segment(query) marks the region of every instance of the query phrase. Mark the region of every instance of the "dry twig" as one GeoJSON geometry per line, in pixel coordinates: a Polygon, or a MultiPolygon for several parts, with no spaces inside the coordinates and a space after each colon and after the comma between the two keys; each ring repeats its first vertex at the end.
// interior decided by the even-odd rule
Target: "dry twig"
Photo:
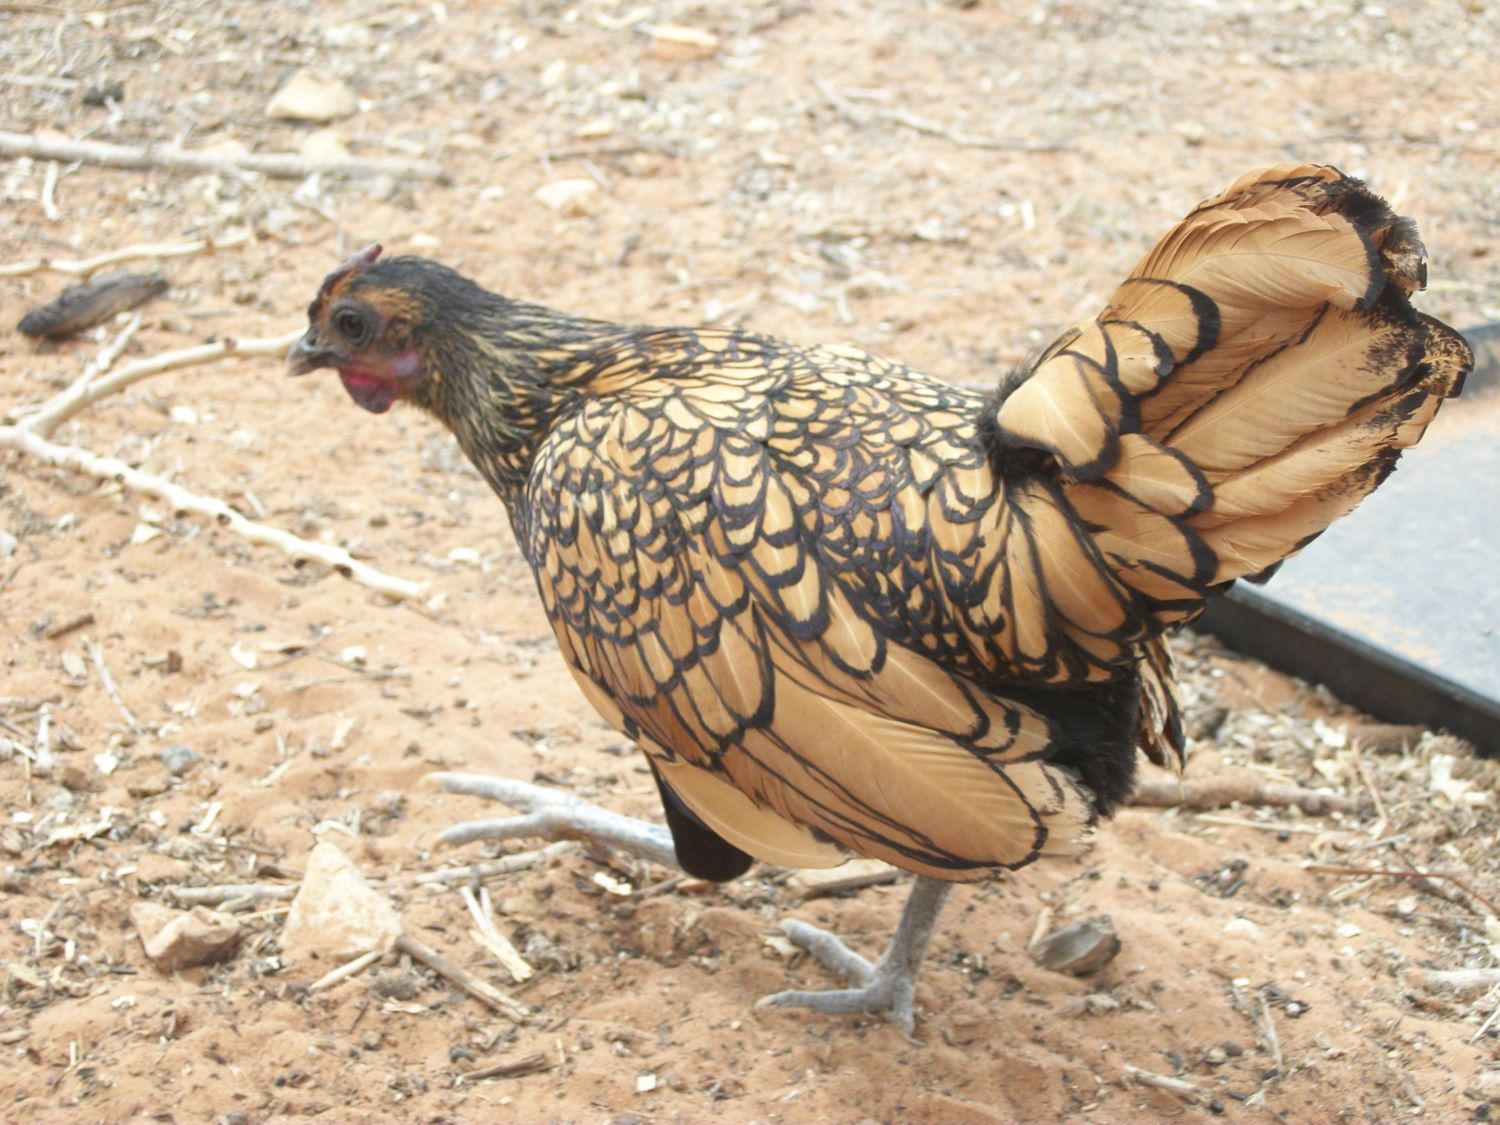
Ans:
{"type": "Polygon", "coordinates": [[[475,1081],[487,1078],[504,1077],[517,1077],[549,1070],[558,1064],[543,1052],[533,1052],[520,1058],[496,1063],[489,1066],[457,1074],[457,1078],[463,1081],[475,1081]]]}
{"type": "Polygon", "coordinates": [[[322,991],[357,975],[381,957],[383,952],[377,949],[361,955],[335,968],[308,986],[309,992],[322,991]]]}
{"type": "Polygon", "coordinates": [[[1397,869],[1314,863],[1303,864],[1304,870],[1342,875],[1407,879],[1419,882],[1444,881],[1453,885],[1476,902],[1482,904],[1490,914],[1500,916],[1500,906],[1485,895],[1475,889],[1461,877],[1452,874],[1414,869],[1397,869]]]}
{"type": "Polygon", "coordinates": [[[212,252],[239,246],[251,241],[255,237],[252,232],[242,231],[220,238],[209,236],[181,243],[153,244],[136,244],[85,259],[32,258],[17,262],[0,264],[0,278],[24,276],[47,271],[85,277],[107,266],[142,258],[178,257],[207,251],[212,252]]]}
{"type": "Polygon", "coordinates": [[[435,162],[363,158],[309,158],[294,154],[243,154],[231,156],[191,151],[167,143],[135,147],[104,142],[64,140],[0,131],[0,154],[27,156],[40,159],[70,161],[130,169],[171,168],[223,174],[258,173],[275,178],[299,179],[316,174],[361,178],[388,176],[400,179],[420,179],[448,182],[448,172],[435,162]]]}
{"type": "Polygon", "coordinates": [[[395,948],[425,965],[463,990],[518,1023],[525,1023],[529,1011],[523,1004],[444,957],[408,934],[402,934],[397,940],[395,948]]]}
{"type": "Polygon", "coordinates": [[[476,896],[471,886],[464,885],[458,888],[476,926],[469,931],[471,938],[499,961],[517,983],[523,982],[534,976],[534,970],[512,943],[494,924],[490,897],[487,890],[481,886],[480,895],[476,896]]]}
{"type": "Polygon", "coordinates": [[[210,343],[163,353],[130,363],[104,378],[81,377],[60,394],[42,404],[16,421],[16,425],[49,438],[58,427],[94,403],[150,376],[190,366],[232,357],[269,355],[282,356],[301,333],[294,332],[275,337],[243,340],[230,338],[210,343]]]}
{"type": "Polygon", "coordinates": [[[207,517],[253,544],[274,547],[293,558],[318,562],[393,600],[422,597],[426,584],[387,575],[353,558],[347,551],[327,544],[304,540],[285,531],[249,520],[221,500],[194,493],[178,485],[129,466],[118,459],[99,456],[81,448],[54,444],[21,426],[0,426],[0,448],[12,448],[51,465],[69,469],[103,480],[111,480],[135,492],[168,502],[176,513],[189,513],[207,517]]]}
{"type": "Polygon", "coordinates": [[[1157,1073],[1129,1064],[1123,1064],[1122,1075],[1131,1081],[1167,1091],[1185,1097],[1195,1097],[1199,1092],[1199,1088],[1191,1082],[1157,1073]]]}
{"type": "Polygon", "coordinates": [[[425,885],[475,881],[532,869],[555,858],[583,853],[583,845],[576,841],[559,841],[538,849],[517,853],[492,861],[481,862],[455,867],[447,867],[413,877],[414,885],[425,885]]]}
{"type": "Polygon", "coordinates": [[[190,905],[218,906],[225,903],[238,902],[251,903],[261,899],[285,900],[295,897],[298,887],[292,884],[242,883],[201,886],[169,886],[165,888],[167,894],[178,901],[190,905]]]}
{"type": "Polygon", "coordinates": [[[94,624],[96,619],[94,614],[90,611],[86,611],[61,623],[53,625],[47,628],[44,633],[45,638],[49,640],[55,640],[79,629],[94,624]]]}
{"type": "Polygon", "coordinates": [[[48,163],[44,178],[40,201],[45,217],[53,223],[61,221],[62,215],[55,198],[55,194],[60,174],[60,167],[56,160],[48,163]]]}
{"type": "Polygon", "coordinates": [[[1035,152],[1070,151],[1073,146],[1058,142],[1037,142],[980,136],[953,130],[906,110],[898,108],[882,108],[866,110],[854,106],[829,83],[821,79],[814,79],[814,85],[823,98],[841,115],[855,125],[862,125],[871,119],[887,121],[923,134],[941,138],[961,147],[991,150],[1035,152]]]}
{"type": "Polygon", "coordinates": [[[54,760],[51,750],[50,728],[51,722],[51,704],[44,703],[38,710],[38,728],[33,744],[35,759],[34,767],[36,772],[48,776],[54,767],[54,760]]]}
{"type": "Polygon", "coordinates": [[[1129,802],[1136,806],[1177,807],[1193,810],[1212,809],[1237,803],[1256,806],[1295,807],[1311,815],[1322,815],[1332,812],[1357,813],[1361,807],[1360,803],[1346,796],[1293,786],[1267,783],[1255,777],[1242,775],[1215,777],[1182,782],[1170,781],[1147,781],[1140,784],[1129,802]]]}
{"type": "Polygon", "coordinates": [[[1500,985],[1500,967],[1448,970],[1426,970],[1419,979],[1423,988],[1429,991],[1444,991],[1449,990],[1460,993],[1483,991],[1500,985]]]}

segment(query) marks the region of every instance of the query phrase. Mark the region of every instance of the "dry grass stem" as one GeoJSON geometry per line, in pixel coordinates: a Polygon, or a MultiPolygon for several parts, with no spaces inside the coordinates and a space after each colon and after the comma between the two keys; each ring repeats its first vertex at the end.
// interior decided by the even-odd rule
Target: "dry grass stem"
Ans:
{"type": "Polygon", "coordinates": [[[126,704],[110,671],[104,658],[102,647],[91,639],[84,637],[85,644],[89,651],[101,684],[107,695],[122,715],[131,731],[138,733],[145,729],[126,704]]]}
{"type": "Polygon", "coordinates": [[[361,178],[380,176],[446,182],[449,173],[435,162],[366,158],[311,158],[289,153],[222,155],[191,151],[169,144],[153,144],[140,147],[93,141],[76,141],[0,131],[0,154],[91,164],[128,169],[168,168],[225,174],[258,173],[274,178],[300,179],[316,174],[361,178]]]}

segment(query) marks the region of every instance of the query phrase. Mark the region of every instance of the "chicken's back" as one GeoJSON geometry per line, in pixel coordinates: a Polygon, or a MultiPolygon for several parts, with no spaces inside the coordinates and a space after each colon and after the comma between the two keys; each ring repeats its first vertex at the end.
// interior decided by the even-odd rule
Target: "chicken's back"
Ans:
{"type": "MultiPolygon", "coordinates": [[[[800,738],[829,740],[829,730],[791,728],[845,724],[889,747],[909,737],[968,761],[981,772],[967,787],[996,784],[1024,808],[1027,792],[1040,786],[1039,805],[1067,806],[1078,830],[1122,800],[1131,783],[1137,742],[1160,759],[1163,729],[1176,729],[1173,697],[1158,691],[1142,710],[1143,680],[1133,660],[1100,677],[1058,666],[1049,678],[1008,662],[1003,638],[1013,624],[1006,598],[1026,589],[1000,536],[1013,489],[1044,486],[1036,470],[998,464],[981,438],[988,400],[879,357],[847,348],[801,348],[745,333],[654,330],[581,360],[598,373],[574,413],[559,421],[538,454],[528,494],[527,550],[570,662],[592,698],[656,756],[734,775],[738,789],[866,855],[881,824],[864,799],[850,816],[852,843],[827,818],[785,808],[786,779],[746,778],[747,757],[778,775],[777,756],[801,760],[800,738]],[[810,696],[831,702],[837,714],[819,713],[810,696]]],[[[1009,866],[1075,838],[1040,827],[1027,812],[1025,834],[1002,818],[973,841],[1008,832],[1024,845],[1009,866]]],[[[819,785],[843,791],[846,770],[881,775],[873,747],[819,774],[819,785]]],[[[884,854],[917,869],[939,848],[901,844],[884,854]]],[[[890,834],[933,832],[914,801],[890,834]]],[[[979,871],[1001,863],[964,860],[951,870],[979,871]]]]}

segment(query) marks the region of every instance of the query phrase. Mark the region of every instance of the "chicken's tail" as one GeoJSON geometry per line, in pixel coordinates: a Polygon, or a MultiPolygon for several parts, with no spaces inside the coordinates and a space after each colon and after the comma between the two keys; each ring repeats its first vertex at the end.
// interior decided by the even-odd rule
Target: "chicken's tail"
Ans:
{"type": "Polygon", "coordinates": [[[1426,283],[1424,250],[1412,222],[1395,214],[1360,182],[1326,166],[1283,166],[1249,175],[1192,211],[1137,265],[1097,319],[1065,332],[1018,383],[1002,392],[993,418],[1002,460],[1048,466],[1023,487],[1048,506],[1072,510],[1089,530],[1035,543],[1055,622],[1095,668],[1195,613],[1204,599],[1238,578],[1263,576],[1367,496],[1392,469],[1400,451],[1418,441],[1443,399],[1458,394],[1473,357],[1457,332],[1412,308],[1408,296],[1426,283]]]}

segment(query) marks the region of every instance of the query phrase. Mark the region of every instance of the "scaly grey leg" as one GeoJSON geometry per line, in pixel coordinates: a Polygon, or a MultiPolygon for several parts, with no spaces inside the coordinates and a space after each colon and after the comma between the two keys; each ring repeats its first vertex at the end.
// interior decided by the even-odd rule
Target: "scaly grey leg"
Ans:
{"type": "Polygon", "coordinates": [[[885,1013],[907,1036],[913,1032],[915,983],[934,927],[952,884],[919,875],[913,885],[897,929],[883,955],[873,964],[852,951],[836,935],[793,919],[782,924],[787,936],[822,964],[850,980],[855,987],[831,991],[787,990],[763,998],[757,1006],[799,1006],[830,1014],[885,1013]]]}

